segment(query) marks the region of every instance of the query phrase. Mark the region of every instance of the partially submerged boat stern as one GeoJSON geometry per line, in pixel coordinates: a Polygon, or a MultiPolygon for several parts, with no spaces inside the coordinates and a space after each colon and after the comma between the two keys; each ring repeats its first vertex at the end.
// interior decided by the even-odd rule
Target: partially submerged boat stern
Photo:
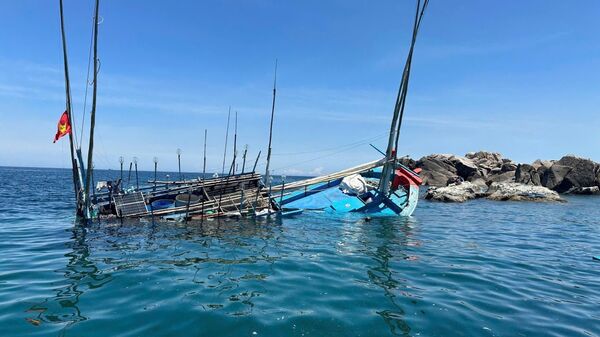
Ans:
{"type": "Polygon", "coordinates": [[[298,208],[308,210],[319,210],[335,212],[359,212],[372,215],[397,216],[411,216],[417,205],[419,197],[419,190],[422,180],[419,176],[419,168],[414,171],[402,165],[398,165],[391,182],[389,194],[382,194],[377,187],[381,179],[382,171],[380,167],[358,173],[354,173],[343,177],[328,181],[304,186],[282,197],[280,202],[282,206],[298,208]]]}

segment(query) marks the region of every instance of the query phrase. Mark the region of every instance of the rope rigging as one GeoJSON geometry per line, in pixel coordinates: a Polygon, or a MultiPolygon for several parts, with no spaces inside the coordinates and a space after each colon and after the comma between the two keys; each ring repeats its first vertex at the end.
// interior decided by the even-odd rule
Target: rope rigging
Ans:
{"type": "MultiPolygon", "coordinates": [[[[81,125],[81,133],[79,139],[79,147],[81,147],[83,134],[87,105],[88,92],[89,86],[93,85],[93,82],[90,82],[90,71],[92,60],[92,52],[94,32],[95,19],[96,18],[92,17],[92,21],[90,39],[88,55],[88,59],[87,72],[85,90],[82,118],[81,125]]],[[[96,24],[100,24],[103,20],[103,17],[102,20],[96,24]]],[[[99,68],[95,71],[99,72],[99,68]]]]}
{"type": "Polygon", "coordinates": [[[329,148],[322,149],[318,150],[304,151],[299,152],[277,153],[271,154],[274,156],[293,156],[305,154],[309,154],[327,152],[333,151],[344,148],[354,145],[363,145],[373,141],[381,138],[388,134],[384,132],[368,138],[361,139],[355,142],[345,144],[329,148]]]}

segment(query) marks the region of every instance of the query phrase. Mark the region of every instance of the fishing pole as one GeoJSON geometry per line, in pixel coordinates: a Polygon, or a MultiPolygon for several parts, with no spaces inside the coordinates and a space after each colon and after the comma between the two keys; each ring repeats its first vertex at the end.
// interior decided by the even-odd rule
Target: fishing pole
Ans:
{"type": "Polygon", "coordinates": [[[420,0],[417,3],[417,9],[413,31],[413,35],[411,45],[404,72],[402,90],[400,103],[400,113],[395,142],[396,158],[397,158],[399,138],[405,109],[406,99],[408,89],[408,85],[410,77],[414,47],[416,43],[417,36],[423,16],[428,4],[429,0],[425,0],[422,7],[420,5],[420,0]]]}
{"type": "Polygon", "coordinates": [[[404,110],[407,88],[408,79],[410,74],[410,70],[418,29],[429,0],[425,0],[424,4],[421,8],[421,1],[418,0],[415,15],[415,22],[413,26],[413,32],[410,49],[404,69],[401,82],[394,109],[394,113],[390,129],[390,134],[386,154],[386,162],[382,170],[382,175],[379,184],[378,189],[384,196],[389,192],[392,172],[395,167],[395,160],[397,156],[397,146],[400,127],[404,110]]]}
{"type": "Polygon", "coordinates": [[[243,174],[245,170],[246,157],[248,149],[248,145],[246,143],[244,150],[243,158],[243,162],[242,167],[241,174],[243,174]]]}
{"type": "Polygon", "coordinates": [[[82,203],[80,191],[82,186],[80,184],[82,181],[82,176],[81,171],[78,167],[75,157],[75,149],[73,141],[75,131],[72,116],[71,94],[69,74],[67,51],[66,37],[64,25],[63,1],[61,0],[59,2],[60,15],[61,33],[63,57],[65,81],[66,105],[67,116],[73,132],[69,134],[69,140],[72,171],[72,176],[76,201],[77,213],[82,215],[82,203]]]}
{"type": "Polygon", "coordinates": [[[224,175],[225,164],[226,160],[227,149],[228,137],[229,128],[231,111],[231,106],[229,106],[227,121],[226,133],[225,142],[224,153],[223,158],[222,171],[222,175],[224,175]]]}
{"type": "Polygon", "coordinates": [[[158,158],[156,157],[153,158],[154,166],[154,186],[153,191],[156,191],[157,179],[157,168],[158,158]]]}
{"type": "Polygon", "coordinates": [[[275,108],[276,96],[276,91],[277,69],[278,61],[276,58],[275,63],[274,79],[273,86],[273,92],[272,105],[270,123],[268,148],[266,165],[265,184],[268,183],[270,174],[269,170],[272,148],[272,142],[273,124],[275,108]]]}
{"type": "MultiPolygon", "coordinates": [[[[98,38],[98,26],[99,4],[99,0],[96,0],[94,19],[94,38],[93,51],[94,63],[93,61],[94,68],[92,100],[90,123],[90,129],[87,164],[87,168],[92,167],[94,140],[94,136],[96,115],[97,93],[98,62],[97,42],[98,38]]],[[[89,192],[91,177],[91,172],[88,171],[86,175],[85,192],[86,206],[89,210],[89,192]]],[[[85,213],[89,218],[89,211],[85,213]]]]}
{"type": "Polygon", "coordinates": [[[178,163],[179,180],[181,181],[183,180],[181,170],[181,160],[180,162],[182,150],[179,147],[176,152],[177,153],[178,163]]]}
{"type": "MultiPolygon", "coordinates": [[[[203,164],[202,183],[202,187],[203,194],[202,198],[204,199],[204,197],[208,195],[207,194],[204,187],[206,176],[206,154],[207,134],[207,129],[205,129],[204,138],[204,143],[203,164]]],[[[206,200],[203,200],[201,206],[202,217],[201,218],[201,223],[203,222],[204,216],[204,205],[206,200]]]]}
{"type": "Polygon", "coordinates": [[[233,175],[235,175],[236,168],[235,164],[237,155],[237,127],[238,113],[239,112],[235,111],[234,134],[233,151],[234,156],[233,157],[233,175]]]}
{"type": "Polygon", "coordinates": [[[138,171],[138,164],[137,166],[138,161],[137,157],[135,157],[133,158],[135,169],[136,186],[136,190],[139,190],[139,186],[138,171]]]}
{"type": "Polygon", "coordinates": [[[225,190],[227,187],[229,180],[230,179],[233,166],[233,162],[229,170],[228,176],[226,177],[224,186],[221,189],[219,199],[218,207],[223,211],[223,209],[221,205],[223,194],[225,190]]]}
{"type": "Polygon", "coordinates": [[[122,182],[123,179],[123,169],[124,157],[122,156],[119,157],[120,167],[120,178],[122,182]]]}
{"type": "MultiPolygon", "coordinates": [[[[261,182],[259,179],[257,183],[257,188],[256,195],[253,208],[256,214],[256,207],[258,203],[258,199],[260,194],[261,186],[261,182]]],[[[259,151],[252,170],[253,175],[256,171],[256,167],[260,157],[262,151],[259,151]]]]}
{"type": "Polygon", "coordinates": [[[259,152],[255,161],[252,171],[254,173],[256,171],[256,167],[258,163],[262,151],[259,151],[259,152]]]}

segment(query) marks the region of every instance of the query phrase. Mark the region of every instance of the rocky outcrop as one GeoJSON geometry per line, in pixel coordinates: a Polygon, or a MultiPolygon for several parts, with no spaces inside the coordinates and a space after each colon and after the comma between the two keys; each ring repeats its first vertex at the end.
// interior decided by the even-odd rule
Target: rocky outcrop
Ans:
{"type": "Polygon", "coordinates": [[[503,160],[500,154],[480,151],[482,152],[468,153],[465,157],[446,154],[435,154],[424,157],[417,161],[416,166],[423,170],[422,175],[425,185],[441,187],[460,180],[475,182],[480,180],[487,181],[509,181],[513,179],[517,165],[509,160],[503,160]]]}
{"type": "Polygon", "coordinates": [[[527,185],[541,186],[541,180],[540,175],[537,169],[533,165],[525,164],[519,164],[515,172],[515,182],[527,185]]]}
{"type": "Polygon", "coordinates": [[[428,189],[426,194],[425,199],[446,202],[464,202],[468,200],[484,197],[488,186],[484,185],[476,184],[467,181],[460,183],[454,184],[444,187],[432,187],[428,189]]]}
{"type": "Polygon", "coordinates": [[[596,177],[595,173],[596,163],[588,159],[581,158],[570,155],[562,158],[553,165],[550,169],[552,177],[552,187],[544,185],[560,193],[563,193],[575,188],[596,186],[596,177]],[[558,167],[554,169],[556,165],[558,167]]]}
{"type": "Polygon", "coordinates": [[[469,182],[454,184],[444,187],[430,187],[427,191],[425,199],[446,202],[463,202],[474,199],[483,198],[500,201],[545,201],[554,202],[563,200],[558,193],[542,186],[527,185],[513,182],[492,183],[488,186],[469,182]]]}
{"type": "Polygon", "coordinates": [[[465,180],[469,179],[478,173],[479,169],[475,163],[471,160],[465,157],[456,156],[452,156],[448,159],[456,169],[456,174],[465,180]]]}
{"type": "Polygon", "coordinates": [[[421,158],[416,164],[416,166],[422,169],[421,177],[423,178],[423,184],[431,186],[446,186],[449,180],[457,177],[457,170],[449,159],[450,155],[445,155],[435,154],[437,155],[432,155],[421,158]]]}
{"type": "Polygon", "coordinates": [[[511,182],[505,182],[503,183],[492,183],[489,187],[486,197],[491,200],[502,201],[564,201],[557,192],[551,190],[545,187],[540,186],[528,185],[511,182]]]}
{"type": "Polygon", "coordinates": [[[464,181],[472,182],[480,185],[484,183],[489,186],[494,183],[516,183],[531,186],[543,186],[560,193],[589,193],[594,189],[588,189],[595,186],[600,187],[600,165],[590,160],[570,155],[564,157],[557,161],[537,160],[530,164],[518,164],[507,158],[503,158],[500,153],[480,151],[467,153],[464,157],[447,154],[435,154],[424,157],[415,162],[405,158],[401,159],[406,163],[423,169],[421,175],[426,186],[442,187],[464,181]]]}
{"type": "Polygon", "coordinates": [[[500,171],[500,172],[493,174],[489,175],[487,179],[486,179],[488,183],[501,182],[513,182],[514,180],[516,171],[510,171],[504,172],[500,171]]]}

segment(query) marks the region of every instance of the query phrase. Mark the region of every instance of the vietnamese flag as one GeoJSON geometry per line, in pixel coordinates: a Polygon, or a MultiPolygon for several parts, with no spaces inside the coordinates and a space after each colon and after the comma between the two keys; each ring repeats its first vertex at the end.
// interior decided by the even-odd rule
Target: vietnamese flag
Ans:
{"type": "Polygon", "coordinates": [[[67,134],[71,134],[71,126],[69,122],[69,117],[67,111],[65,111],[61,116],[58,123],[57,130],[53,143],[54,143],[60,138],[67,134]]]}

